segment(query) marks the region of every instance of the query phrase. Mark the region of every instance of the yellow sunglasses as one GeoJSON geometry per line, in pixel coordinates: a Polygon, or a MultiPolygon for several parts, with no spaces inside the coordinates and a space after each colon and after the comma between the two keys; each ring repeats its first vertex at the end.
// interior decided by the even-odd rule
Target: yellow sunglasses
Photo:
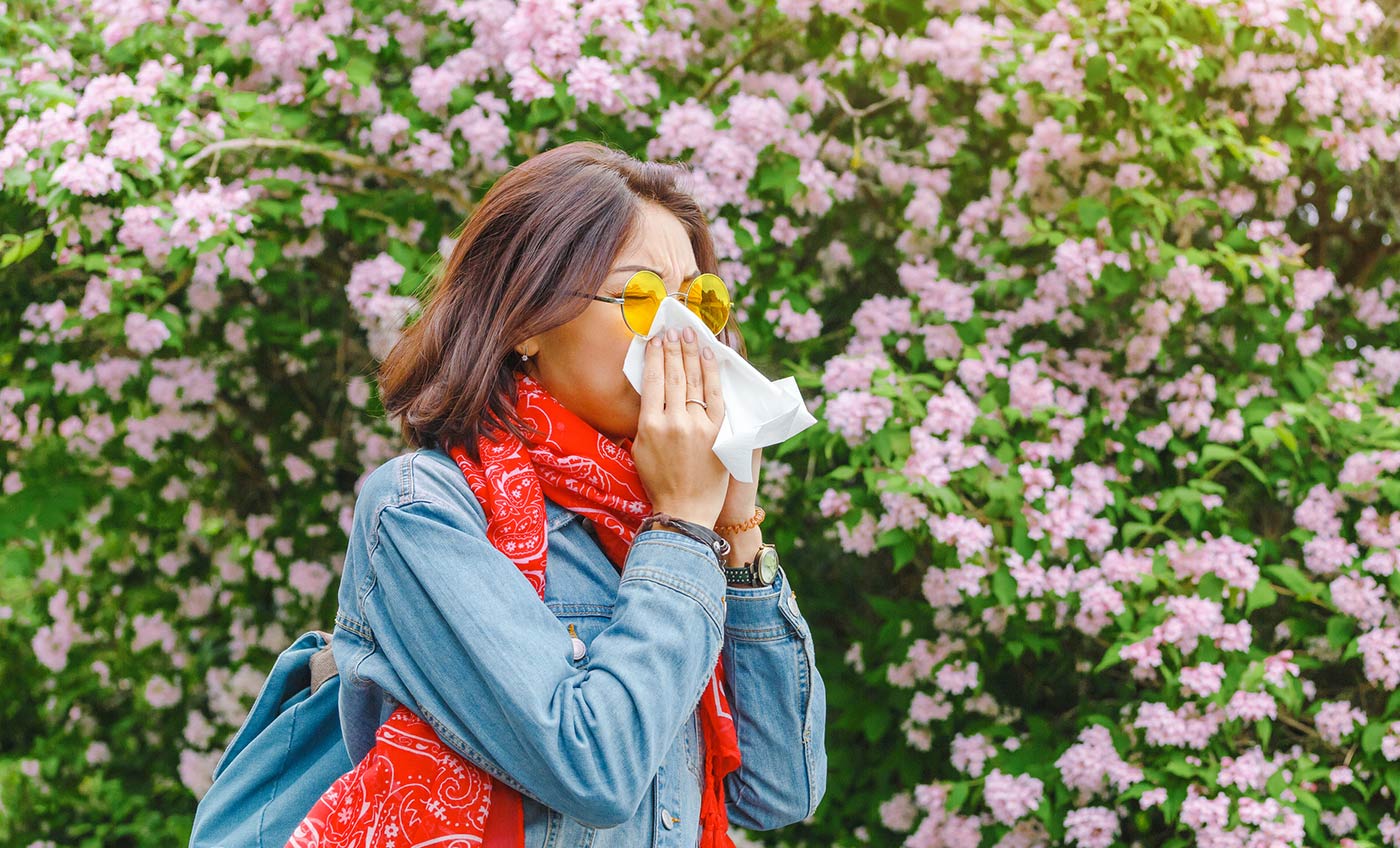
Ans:
{"type": "Polygon", "coordinates": [[[675,297],[683,300],[688,309],[697,315],[711,332],[717,335],[726,324],[731,304],[730,292],[722,279],[715,274],[703,273],[693,278],[679,291],[673,294],[667,292],[662,278],[653,271],[641,270],[630,276],[621,298],[594,294],[591,299],[620,304],[626,325],[637,335],[646,336],[658,310],[665,297],[675,297]]]}

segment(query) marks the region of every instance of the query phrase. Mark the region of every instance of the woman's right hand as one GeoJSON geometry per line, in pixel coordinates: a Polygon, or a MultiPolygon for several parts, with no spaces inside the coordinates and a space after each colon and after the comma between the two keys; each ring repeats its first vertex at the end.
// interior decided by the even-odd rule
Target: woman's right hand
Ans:
{"type": "Polygon", "coordinates": [[[689,327],[673,340],[670,330],[653,338],[646,344],[638,430],[632,446],[633,459],[654,510],[713,528],[726,497],[730,474],[712,449],[725,413],[717,360],[707,348],[701,355],[701,346],[689,327]],[[706,401],[707,407],[685,401],[689,398],[706,401]]]}

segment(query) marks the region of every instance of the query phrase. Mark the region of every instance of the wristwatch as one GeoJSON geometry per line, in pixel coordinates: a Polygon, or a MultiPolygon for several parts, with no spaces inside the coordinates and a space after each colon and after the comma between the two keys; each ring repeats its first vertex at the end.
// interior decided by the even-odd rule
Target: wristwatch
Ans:
{"type": "Polygon", "coordinates": [[[641,533],[659,525],[670,528],[699,541],[715,552],[721,566],[725,557],[731,552],[731,543],[712,529],[699,524],[662,513],[653,513],[642,520],[637,532],[641,533]]]}
{"type": "Polygon", "coordinates": [[[771,544],[764,543],[760,546],[753,560],[741,567],[728,567],[724,569],[726,579],[730,585],[739,584],[752,584],[756,586],[770,586],[777,575],[779,560],[776,548],[771,544]]]}

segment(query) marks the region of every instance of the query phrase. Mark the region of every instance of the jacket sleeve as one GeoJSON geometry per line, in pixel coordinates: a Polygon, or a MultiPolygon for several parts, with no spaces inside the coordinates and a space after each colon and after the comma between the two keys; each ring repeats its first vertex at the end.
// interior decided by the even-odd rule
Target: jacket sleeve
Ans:
{"type": "Polygon", "coordinates": [[[610,625],[591,642],[587,665],[574,665],[571,637],[516,565],[486,539],[484,515],[431,497],[420,497],[381,509],[369,558],[371,575],[361,601],[375,644],[398,680],[374,681],[433,726],[443,742],[495,777],[546,806],[595,827],[614,827],[633,817],[678,732],[693,713],[719,656],[725,583],[714,553],[697,541],[659,528],[638,534],[630,550],[610,625]]]}
{"type": "Polygon", "coordinates": [[[726,598],[727,616],[722,656],[730,706],[736,722],[742,765],[725,778],[726,804],[729,822],[751,830],[771,830],[799,822],[814,813],[826,790],[827,758],[825,745],[826,695],[824,683],[818,671],[810,628],[798,609],[793,592],[781,567],[772,585],[765,587],[728,587],[726,598]]]}

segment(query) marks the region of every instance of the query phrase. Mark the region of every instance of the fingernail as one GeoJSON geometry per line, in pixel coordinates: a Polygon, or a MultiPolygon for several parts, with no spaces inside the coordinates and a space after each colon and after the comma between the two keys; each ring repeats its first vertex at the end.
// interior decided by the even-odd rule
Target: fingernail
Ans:
{"type": "Polygon", "coordinates": [[[694,342],[696,339],[696,335],[692,327],[686,327],[683,331],[683,337],[686,342],[694,342]]]}
{"type": "Polygon", "coordinates": [[[715,355],[712,348],[706,346],[702,351],[702,356],[706,359],[714,359],[715,355]]]}
{"type": "Polygon", "coordinates": [[[667,331],[667,341],[674,341],[678,340],[678,334],[675,328],[669,328],[667,331]]]}

